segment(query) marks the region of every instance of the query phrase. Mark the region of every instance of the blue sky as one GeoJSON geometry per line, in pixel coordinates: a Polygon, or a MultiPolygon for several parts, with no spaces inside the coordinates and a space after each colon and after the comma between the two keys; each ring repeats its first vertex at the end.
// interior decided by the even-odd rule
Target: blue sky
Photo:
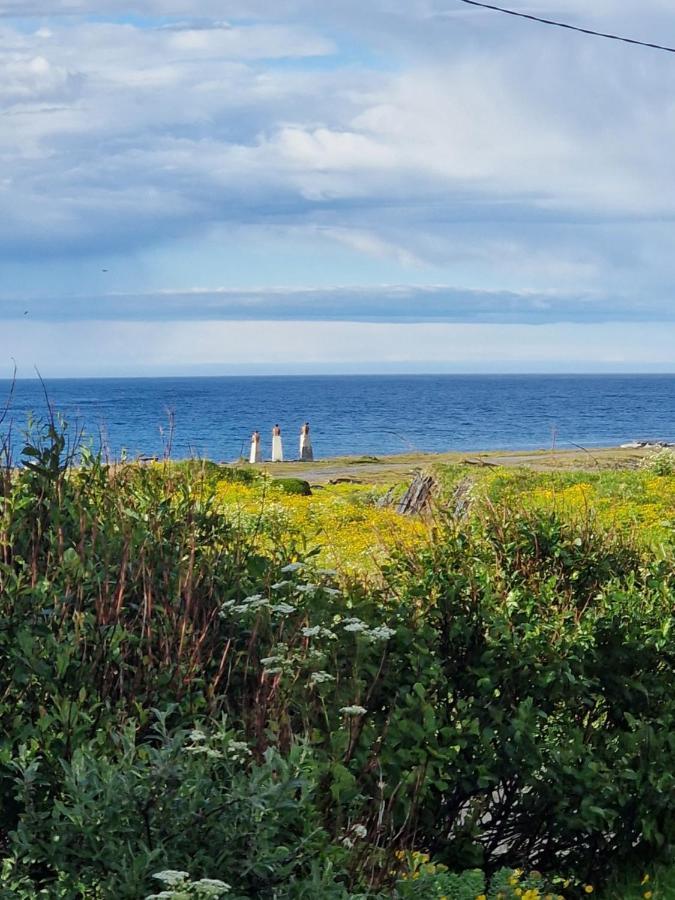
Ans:
{"type": "MultiPolygon", "coordinates": [[[[70,375],[349,371],[675,371],[675,193],[675,56],[569,33],[471,8],[454,0],[417,0],[233,2],[229,0],[0,0],[0,377],[18,365],[19,374],[70,375]]],[[[675,24],[669,0],[564,0],[514,0],[515,9],[675,45],[675,24]]]]}

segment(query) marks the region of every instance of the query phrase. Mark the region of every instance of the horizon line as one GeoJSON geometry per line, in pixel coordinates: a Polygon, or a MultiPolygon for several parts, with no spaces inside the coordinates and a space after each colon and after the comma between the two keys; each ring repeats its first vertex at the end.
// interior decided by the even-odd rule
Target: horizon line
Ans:
{"type": "Polygon", "coordinates": [[[453,371],[434,371],[334,372],[288,372],[232,373],[163,374],[151,375],[146,374],[92,375],[66,375],[0,376],[0,383],[64,381],[149,380],[167,380],[245,378],[249,379],[262,378],[387,378],[405,377],[412,378],[435,377],[463,377],[467,378],[494,377],[535,377],[544,378],[577,377],[597,378],[608,377],[675,377],[675,370],[659,371],[622,371],[618,370],[598,371],[586,371],[577,371],[453,371]]]}

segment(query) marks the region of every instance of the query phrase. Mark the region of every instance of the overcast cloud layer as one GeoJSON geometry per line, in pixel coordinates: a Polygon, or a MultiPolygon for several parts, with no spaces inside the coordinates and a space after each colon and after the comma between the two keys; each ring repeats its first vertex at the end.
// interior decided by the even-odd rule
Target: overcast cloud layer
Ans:
{"type": "MultiPolygon", "coordinates": [[[[142,322],[195,324],[179,364],[200,366],[206,354],[204,322],[293,320],[299,337],[292,359],[311,366],[317,353],[305,350],[320,321],[324,361],[346,333],[336,323],[350,321],[363,368],[395,366],[385,338],[417,323],[445,323],[483,328],[490,361],[456,343],[443,359],[429,332],[416,331],[415,366],[493,369],[500,325],[511,356],[532,364],[538,325],[565,341],[573,322],[584,354],[568,352],[577,369],[669,367],[669,354],[652,357],[648,338],[632,344],[630,328],[616,330],[610,323],[636,323],[672,337],[675,229],[675,55],[585,37],[471,8],[455,0],[280,1],[275,4],[218,0],[107,0],[0,0],[0,373],[14,356],[22,367],[86,374],[117,370],[107,322],[148,346],[142,322]],[[58,325],[59,344],[42,339],[58,325]]],[[[675,17],[670,0],[557,0],[513,0],[516,9],[675,46],[675,17]]],[[[239,330],[238,352],[261,370],[270,359],[274,328],[239,330]]],[[[234,366],[231,347],[215,359],[209,342],[209,366],[234,366]]],[[[567,368],[563,346],[549,353],[552,367],[567,368]]],[[[154,363],[139,358],[138,371],[154,363]]]]}

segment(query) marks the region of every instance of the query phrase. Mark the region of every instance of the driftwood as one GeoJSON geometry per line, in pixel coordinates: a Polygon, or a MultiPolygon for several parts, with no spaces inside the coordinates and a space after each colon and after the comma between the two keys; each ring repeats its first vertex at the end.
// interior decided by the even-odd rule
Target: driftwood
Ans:
{"type": "Polygon", "coordinates": [[[453,517],[459,521],[467,518],[472,501],[471,491],[474,485],[474,481],[468,477],[461,480],[456,486],[453,492],[451,510],[453,517]]]}
{"type": "Polygon", "coordinates": [[[462,460],[463,464],[485,467],[498,468],[499,466],[498,464],[487,461],[488,460],[467,458],[462,460]]]}
{"type": "Polygon", "coordinates": [[[405,494],[397,506],[397,513],[405,515],[416,515],[421,513],[429,507],[432,498],[432,494],[436,484],[434,478],[429,474],[418,473],[413,480],[405,494]]]}
{"type": "Polygon", "coordinates": [[[385,508],[393,504],[393,498],[395,491],[395,487],[390,487],[386,492],[386,493],[375,502],[376,507],[385,508]]]}

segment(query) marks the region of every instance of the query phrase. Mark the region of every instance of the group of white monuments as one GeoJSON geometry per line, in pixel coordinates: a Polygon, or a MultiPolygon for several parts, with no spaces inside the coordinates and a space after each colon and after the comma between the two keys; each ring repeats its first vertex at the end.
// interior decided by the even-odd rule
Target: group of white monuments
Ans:
{"type": "MultiPolygon", "coordinates": [[[[314,459],[312,446],[310,436],[310,430],[309,423],[305,422],[302,426],[300,432],[299,457],[301,461],[311,461],[314,459]]],[[[278,424],[272,428],[272,451],[271,462],[283,462],[283,446],[281,430],[278,424]]],[[[256,431],[252,435],[249,461],[251,464],[262,463],[263,459],[261,437],[260,432],[256,431]]]]}

